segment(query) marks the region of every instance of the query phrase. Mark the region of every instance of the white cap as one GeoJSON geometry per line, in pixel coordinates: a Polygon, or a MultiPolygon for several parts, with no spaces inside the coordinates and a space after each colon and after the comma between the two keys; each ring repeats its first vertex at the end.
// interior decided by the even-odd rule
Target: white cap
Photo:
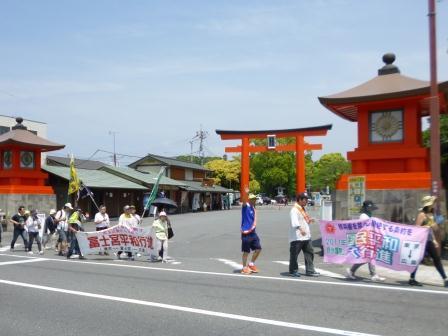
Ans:
{"type": "Polygon", "coordinates": [[[51,209],[49,212],[50,215],[56,214],[57,211],[55,209],[51,209]]]}
{"type": "Polygon", "coordinates": [[[72,203],[67,203],[63,206],[68,208],[72,210],[73,210],[73,208],[71,204],[72,203]]]}
{"type": "Polygon", "coordinates": [[[159,217],[165,216],[166,218],[167,215],[165,211],[163,211],[159,213],[159,217]]]}

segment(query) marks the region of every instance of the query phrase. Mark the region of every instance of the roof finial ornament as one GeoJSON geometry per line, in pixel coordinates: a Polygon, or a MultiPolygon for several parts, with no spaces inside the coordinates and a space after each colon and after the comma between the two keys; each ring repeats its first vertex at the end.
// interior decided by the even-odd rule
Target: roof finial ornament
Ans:
{"type": "Polygon", "coordinates": [[[385,64],[382,68],[378,70],[378,74],[379,76],[392,74],[399,73],[401,73],[400,72],[399,68],[395,65],[392,63],[395,61],[396,57],[394,53],[387,53],[383,55],[382,59],[385,64]]]}
{"type": "Polygon", "coordinates": [[[18,129],[23,130],[27,130],[27,127],[22,124],[22,123],[24,119],[21,117],[17,117],[16,120],[17,124],[11,128],[13,129],[11,130],[16,130],[18,129]]]}

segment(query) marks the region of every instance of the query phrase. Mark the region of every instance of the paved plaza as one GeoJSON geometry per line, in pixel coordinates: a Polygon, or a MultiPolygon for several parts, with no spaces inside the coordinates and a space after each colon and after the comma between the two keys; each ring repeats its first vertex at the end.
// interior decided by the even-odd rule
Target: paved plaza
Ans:
{"type": "MultiPolygon", "coordinates": [[[[150,263],[143,257],[133,261],[117,260],[113,257],[91,255],[85,260],[61,258],[49,249],[43,256],[27,255],[18,245],[15,252],[8,252],[9,235],[5,233],[0,254],[0,294],[2,309],[0,316],[0,335],[255,335],[424,335],[431,328],[431,335],[446,335],[446,311],[448,307],[448,290],[443,287],[434,268],[422,268],[423,279],[419,273],[416,279],[426,282],[424,287],[416,288],[407,285],[407,276],[381,269],[380,273],[388,278],[385,283],[371,283],[364,270],[359,281],[345,280],[345,266],[324,264],[321,257],[316,254],[316,266],[323,275],[317,278],[303,277],[296,279],[288,276],[289,245],[287,239],[290,207],[265,207],[259,207],[257,230],[262,241],[263,252],[257,264],[261,272],[257,275],[240,275],[240,209],[170,216],[176,236],[169,243],[170,264],[150,263]]],[[[320,238],[316,224],[313,228],[315,239],[320,238]]],[[[319,241],[315,240],[315,251],[319,252],[319,241]]],[[[152,219],[145,218],[144,225],[149,225],[152,219]]],[[[94,226],[87,224],[88,231],[94,226]]],[[[303,264],[302,254],[298,260],[303,264]]]]}

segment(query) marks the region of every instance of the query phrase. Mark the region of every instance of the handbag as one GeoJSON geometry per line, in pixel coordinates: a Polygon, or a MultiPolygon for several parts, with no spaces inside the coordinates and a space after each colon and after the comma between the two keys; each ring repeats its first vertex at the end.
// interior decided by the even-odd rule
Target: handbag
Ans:
{"type": "Polygon", "coordinates": [[[168,239],[170,239],[174,236],[174,232],[170,224],[168,227],[168,239]]]}

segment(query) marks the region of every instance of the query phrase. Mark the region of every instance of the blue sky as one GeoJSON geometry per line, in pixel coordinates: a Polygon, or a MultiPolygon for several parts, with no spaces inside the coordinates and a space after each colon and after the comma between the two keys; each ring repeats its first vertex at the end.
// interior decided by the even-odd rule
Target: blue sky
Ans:
{"type": "MultiPolygon", "coordinates": [[[[305,127],[333,123],[333,129],[326,138],[309,139],[324,144],[324,150],[315,155],[331,152],[346,152],[356,147],[356,125],[334,115],[319,104],[317,97],[339,92],[372,78],[382,65],[381,57],[386,52],[397,53],[396,63],[404,75],[429,80],[427,1],[423,0],[327,0],[225,1],[75,0],[31,1],[0,0],[0,114],[18,116],[48,122],[49,139],[66,145],[65,153],[70,152],[79,157],[88,157],[97,149],[112,150],[112,138],[108,131],[116,131],[117,152],[140,156],[149,152],[168,156],[190,153],[189,141],[201,126],[209,133],[206,143],[206,155],[222,155],[226,144],[214,133],[214,129],[276,129],[305,127]]],[[[438,64],[439,82],[448,79],[448,0],[438,1],[438,64]]]]}

